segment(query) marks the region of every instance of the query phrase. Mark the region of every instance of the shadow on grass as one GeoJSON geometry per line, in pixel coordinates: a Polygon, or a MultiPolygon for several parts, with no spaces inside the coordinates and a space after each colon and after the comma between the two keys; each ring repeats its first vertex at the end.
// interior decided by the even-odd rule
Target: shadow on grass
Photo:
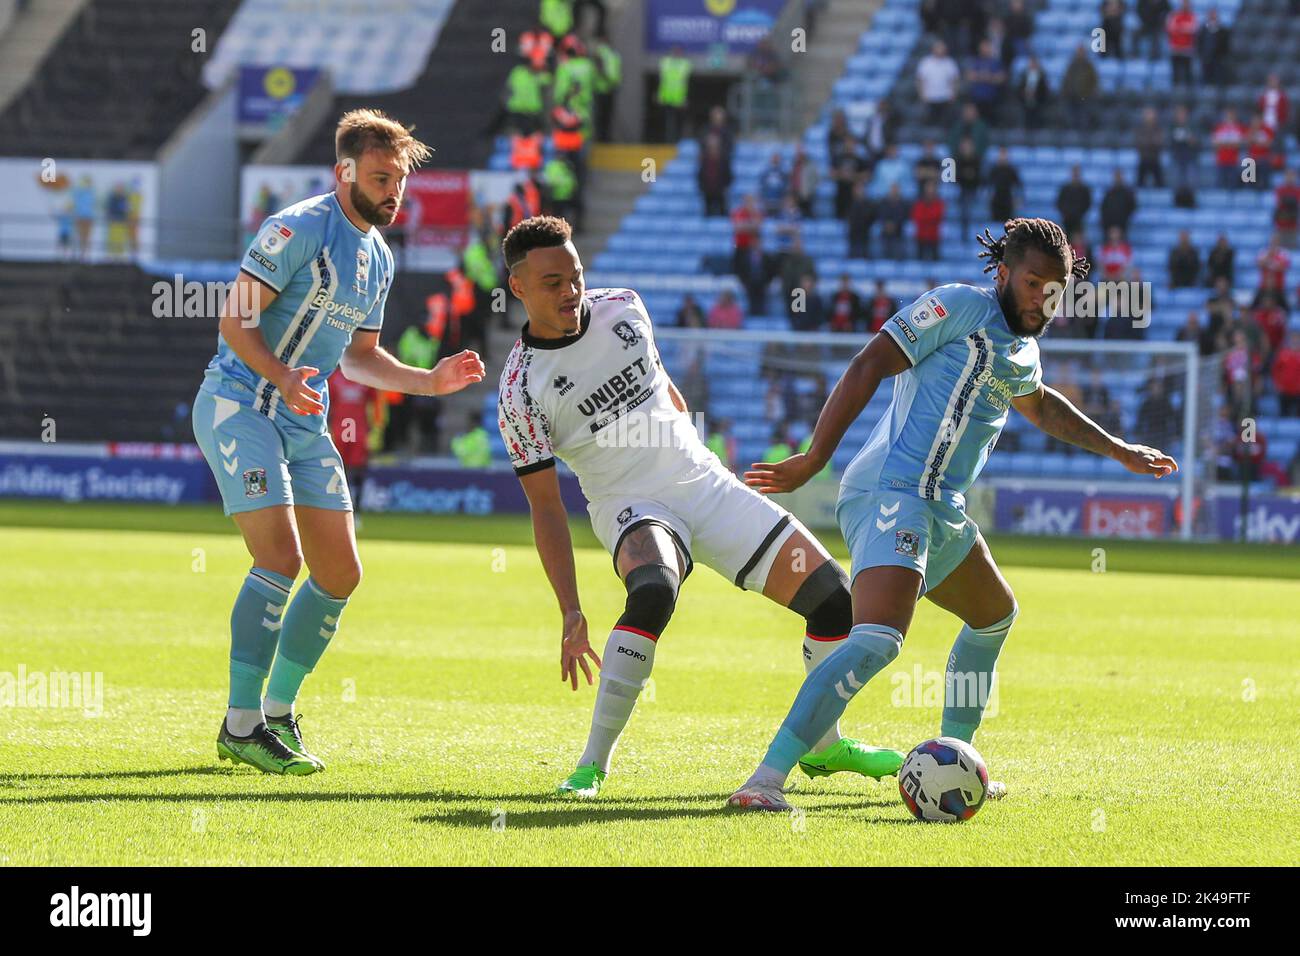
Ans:
{"type": "MultiPolygon", "coordinates": [[[[537,805],[551,799],[546,792],[471,792],[444,790],[367,792],[294,789],[259,790],[253,792],[145,793],[83,792],[78,793],[0,794],[0,809],[7,805],[107,803],[215,803],[253,801],[260,803],[394,803],[425,802],[448,807],[413,817],[415,823],[479,830],[491,827],[495,814],[504,809],[506,827],[526,829],[549,829],[620,821],[743,815],[743,811],[729,810],[724,803],[730,791],[660,796],[603,796],[599,803],[555,802],[542,809],[537,805]]],[[[161,778],[185,776],[222,776],[235,779],[241,770],[206,766],[160,770],[66,773],[7,774],[0,777],[0,786],[13,786],[13,781],[32,782],[161,778]]],[[[825,798],[801,803],[801,809],[813,815],[826,811],[841,813],[896,806],[895,801],[886,799],[856,800],[850,803],[826,802],[825,798]]],[[[865,822],[907,823],[892,817],[875,817],[865,822]]],[[[242,773],[246,780],[262,780],[261,776],[242,773]]],[[[285,779],[287,786],[300,787],[301,782],[285,779]]]]}
{"type": "Polygon", "coordinates": [[[218,766],[198,766],[186,768],[174,768],[154,770],[122,771],[51,772],[35,773],[0,773],[0,787],[13,786],[17,783],[48,781],[71,780],[147,779],[197,775],[224,775],[229,773],[231,769],[218,766]]]}
{"type": "MultiPolygon", "coordinates": [[[[463,808],[417,816],[412,822],[462,829],[484,830],[498,818],[504,829],[549,829],[632,820],[640,821],[675,818],[701,818],[759,816],[781,819],[785,815],[775,812],[756,813],[725,807],[725,795],[661,798],[651,800],[603,800],[598,804],[557,804],[551,809],[511,810],[507,807],[493,808],[463,808]],[[708,799],[712,805],[705,807],[679,805],[689,800],[696,801],[708,799]],[[498,817],[498,810],[505,812],[498,817]]],[[[867,808],[878,809],[894,805],[894,801],[875,800],[852,804],[804,804],[798,807],[814,818],[826,811],[852,812],[867,808]]],[[[909,823],[914,821],[878,815],[866,822],[909,823]]]]}

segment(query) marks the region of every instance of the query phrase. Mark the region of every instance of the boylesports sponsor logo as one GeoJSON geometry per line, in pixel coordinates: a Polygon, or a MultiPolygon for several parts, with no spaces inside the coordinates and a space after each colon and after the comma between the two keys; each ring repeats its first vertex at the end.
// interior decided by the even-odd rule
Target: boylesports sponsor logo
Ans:
{"type": "Polygon", "coordinates": [[[314,310],[323,310],[326,315],[326,323],[343,331],[351,331],[365,320],[368,313],[348,303],[335,301],[329,297],[327,290],[320,290],[311,302],[310,308],[314,310]],[[340,319],[347,319],[346,323],[340,319]]]}
{"type": "Polygon", "coordinates": [[[991,365],[982,370],[975,378],[976,385],[984,388],[986,396],[992,404],[1001,409],[1006,409],[1011,400],[1015,397],[1012,387],[1004,381],[994,376],[991,365]]]}

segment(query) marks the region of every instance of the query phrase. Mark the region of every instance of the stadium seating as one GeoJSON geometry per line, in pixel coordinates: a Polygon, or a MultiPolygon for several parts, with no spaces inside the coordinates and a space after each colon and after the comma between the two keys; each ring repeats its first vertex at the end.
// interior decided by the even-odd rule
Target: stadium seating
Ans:
{"type": "Polygon", "coordinates": [[[91,0],[51,51],[35,78],[1,115],[0,155],[74,157],[88,159],[149,159],[206,94],[198,78],[205,57],[194,52],[194,30],[204,30],[205,42],[215,42],[238,7],[240,0],[174,0],[150,5],[146,17],[138,0],[91,0]]]}
{"type": "MultiPolygon", "coordinates": [[[[726,217],[706,217],[695,178],[698,143],[683,139],[675,156],[589,267],[589,285],[617,285],[638,288],[658,325],[671,326],[684,296],[691,292],[706,312],[718,293],[728,288],[744,300],[734,276],[708,274],[707,260],[728,261],[732,248],[732,229],[726,217]]],[[[1135,266],[1153,287],[1154,312],[1145,339],[1172,341],[1190,311],[1203,309],[1207,290],[1167,288],[1167,253],[1185,228],[1204,254],[1220,234],[1228,234],[1237,248],[1237,291],[1247,297],[1259,282],[1255,260],[1271,231],[1272,191],[1200,189],[1196,209],[1174,208],[1169,189],[1137,189],[1139,207],[1130,227],[1135,266]]],[[[890,295],[906,301],[934,283],[983,280],[973,233],[989,224],[987,198],[978,205],[969,236],[961,236],[954,184],[940,187],[948,206],[940,261],[849,258],[845,225],[832,217],[833,184],[822,177],[812,219],[803,223],[804,246],[816,264],[820,293],[826,295],[841,274],[848,274],[859,294],[869,295],[874,279],[884,279],[890,295]]],[[[925,43],[914,3],[888,0],[860,41],[822,114],[801,138],[805,151],[823,171],[827,162],[826,136],[832,110],[843,107],[852,125],[870,113],[876,100],[910,85],[916,55],[925,43]]],[[[1138,160],[1128,132],[1114,139],[1115,146],[1085,145],[1082,136],[1030,142],[1005,130],[995,130],[993,143],[1009,142],[1009,157],[1025,181],[1022,214],[1056,218],[1055,197],[1071,166],[1078,163],[1096,198],[1084,226],[1095,243],[1100,236],[1099,201],[1117,169],[1133,184],[1138,160]]],[[[710,369],[709,417],[732,419],[743,461],[759,456],[770,441],[770,428],[752,394],[760,372],[757,356],[750,364],[710,369]]],[[[1014,415],[1001,451],[990,462],[992,472],[1100,478],[1124,476],[1115,462],[1040,450],[1013,452],[1037,437],[1014,415]]],[[[742,141],[736,144],[731,204],[757,191],[758,176],[776,148],[788,166],[795,144],[742,141]]],[[[1059,34],[1069,39],[1067,57],[1092,12],[1067,2],[1052,2],[1039,9],[1035,41],[1059,34]]],[[[1270,456],[1284,462],[1294,450],[1272,396],[1264,396],[1260,428],[1270,436],[1270,456]]],[[[1139,377],[1115,391],[1126,430],[1134,426],[1141,382],[1139,377]]],[[[746,329],[788,330],[784,315],[746,316],[746,329]]],[[[920,138],[906,139],[906,123],[899,153],[909,165],[921,154],[920,138]]],[[[490,166],[508,169],[508,144],[498,139],[490,166]]],[[[867,435],[861,420],[844,444],[847,450],[867,435]]],[[[1300,260],[1293,262],[1286,285],[1293,290],[1300,282],[1300,260]]],[[[1203,153],[1202,183],[1212,182],[1212,155],[1203,153]]],[[[1219,3],[1224,19],[1231,23],[1240,3],[1219,3]]],[[[771,222],[765,224],[765,245],[775,238],[771,222]]],[[[1236,92],[1253,100],[1258,91],[1254,86],[1236,92]]],[[[897,103],[900,113],[913,110],[905,96],[897,103]]],[[[1176,410],[1181,408],[1182,395],[1171,396],[1176,410]]],[[[1168,449],[1181,454],[1181,440],[1168,449]]]]}
{"type": "Polygon", "coordinates": [[[21,361],[0,364],[0,436],[38,439],[46,415],[54,420],[59,441],[189,441],[189,404],[216,346],[216,325],[210,318],[154,316],[154,285],[159,279],[133,266],[34,264],[0,264],[0,283],[8,292],[6,305],[0,306],[0,334],[12,341],[0,341],[0,355],[21,355],[21,361]]]}
{"type": "MultiPolygon", "coordinates": [[[[361,107],[379,108],[415,126],[418,132],[435,150],[430,166],[461,169],[483,168],[493,145],[489,132],[500,107],[499,93],[515,60],[512,55],[482,55],[495,29],[503,29],[507,37],[516,37],[536,23],[537,0],[495,0],[491,3],[456,3],[446,15],[432,52],[415,67],[414,57],[394,66],[393,75],[416,74],[414,80],[391,92],[367,95],[349,94],[336,96],[333,108],[326,115],[336,117],[346,110],[361,107]]],[[[323,122],[294,160],[300,164],[332,164],[334,160],[334,122],[323,122]]],[[[401,46],[398,55],[411,57],[415,47],[401,46]]]]}
{"type": "Polygon", "coordinates": [[[358,21],[356,0],[315,0],[309,5],[297,5],[279,0],[245,0],[203,68],[204,82],[215,89],[242,65],[275,65],[298,68],[329,69],[335,90],[344,93],[383,93],[406,89],[415,84],[455,0],[377,0],[371,4],[372,16],[358,21]]]}

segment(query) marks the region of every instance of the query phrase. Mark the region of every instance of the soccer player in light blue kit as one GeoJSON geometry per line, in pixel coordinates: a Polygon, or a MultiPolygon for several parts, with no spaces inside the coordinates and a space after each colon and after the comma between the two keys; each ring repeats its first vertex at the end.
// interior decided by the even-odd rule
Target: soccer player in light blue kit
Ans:
{"type": "MultiPolygon", "coordinates": [[[[1069,277],[1086,278],[1087,262],[1076,259],[1061,227],[1047,219],[1007,220],[1003,237],[979,236],[988,270],[997,269],[994,289],[952,283],[931,290],[887,321],[879,334],[854,359],[830,395],[816,425],[809,450],[774,464],[755,464],[745,480],[765,493],[788,492],[802,485],[826,465],[845,434],[885,378],[896,376],[892,404],[844,473],[836,515],[851,554],[853,627],[847,640],[807,675],[790,711],[758,769],[727,802],[732,806],[758,810],[789,810],[782,787],[797,759],[837,720],[854,694],[897,656],[921,594],[964,621],[948,660],[941,734],[972,742],[987,702],[982,694],[956,693],[956,689],[990,688],[997,657],[1019,610],[975,523],[966,515],[964,494],[980,473],[1013,407],[1047,434],[1120,462],[1130,471],[1159,478],[1178,469],[1175,460],[1159,450],[1112,437],[1042,381],[1038,344],[1069,277]]],[[[990,782],[989,797],[1005,794],[1004,784],[990,782]]]]}
{"type": "Polygon", "coordinates": [[[349,491],[342,463],[327,426],[328,377],[338,365],[355,383],[411,394],[448,394],[482,379],[485,367],[469,350],[444,359],[432,370],[406,366],[377,345],[386,301],[394,276],[393,257],[376,227],[390,224],[398,213],[408,173],[431,153],[407,128],[376,110],[355,110],[343,115],[336,131],[336,190],[289,206],[266,221],[247,250],[221,318],[217,353],[207,369],[193,407],[193,433],[219,485],[225,511],[238,525],[254,561],[231,612],[230,704],[217,741],[218,757],[275,774],[306,775],[325,766],[305,748],[293,710],[298,691],[336,633],[342,613],[361,576],[349,491]],[[290,601],[290,591],[305,559],[310,575],[290,601]]]}

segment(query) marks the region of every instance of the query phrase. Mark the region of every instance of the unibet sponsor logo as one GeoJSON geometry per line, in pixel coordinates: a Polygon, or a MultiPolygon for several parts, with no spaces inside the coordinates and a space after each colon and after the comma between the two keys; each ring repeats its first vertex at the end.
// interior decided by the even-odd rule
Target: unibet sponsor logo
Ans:
{"type": "Polygon", "coordinates": [[[636,359],[590,394],[578,404],[578,409],[584,415],[589,417],[642,391],[643,385],[636,381],[636,377],[633,373],[634,368],[642,378],[647,374],[646,360],[642,357],[636,359]]]}
{"type": "Polygon", "coordinates": [[[643,662],[647,660],[646,655],[626,647],[620,645],[617,650],[618,653],[623,654],[643,662]]]}

